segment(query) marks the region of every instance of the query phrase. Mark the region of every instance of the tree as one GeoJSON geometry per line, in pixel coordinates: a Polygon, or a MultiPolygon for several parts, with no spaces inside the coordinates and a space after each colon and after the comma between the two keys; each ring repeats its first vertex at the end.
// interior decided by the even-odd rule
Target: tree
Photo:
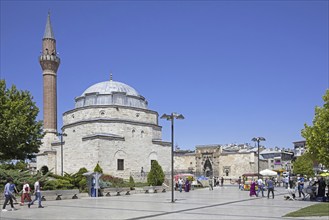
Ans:
{"type": "Polygon", "coordinates": [[[149,185],[156,186],[160,186],[164,182],[165,176],[165,175],[162,168],[158,163],[156,160],[153,160],[151,165],[151,169],[147,177],[147,181],[149,185]]]}
{"type": "Polygon", "coordinates": [[[313,126],[309,126],[306,124],[303,126],[305,127],[302,131],[302,136],[306,139],[306,143],[307,149],[313,159],[329,168],[329,91],[328,89],[323,97],[324,103],[323,107],[315,107],[315,116],[313,120],[313,126]]]}
{"type": "Polygon", "coordinates": [[[6,88],[5,80],[0,80],[0,156],[0,160],[7,160],[16,159],[21,160],[34,158],[34,153],[39,152],[39,147],[41,144],[41,140],[43,136],[42,127],[42,122],[36,120],[39,110],[34,101],[33,98],[28,91],[18,91],[14,85],[9,89],[6,88]]]}
{"type": "Polygon", "coordinates": [[[314,164],[309,152],[306,152],[301,156],[297,158],[295,162],[293,162],[293,172],[296,174],[301,174],[309,176],[314,176],[313,165],[314,164]]]}

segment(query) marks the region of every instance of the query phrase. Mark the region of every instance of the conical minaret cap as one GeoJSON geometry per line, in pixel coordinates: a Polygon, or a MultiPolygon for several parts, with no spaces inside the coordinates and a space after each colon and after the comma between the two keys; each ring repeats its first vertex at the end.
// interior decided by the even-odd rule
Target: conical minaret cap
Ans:
{"type": "Polygon", "coordinates": [[[54,39],[55,39],[51,24],[50,17],[50,13],[48,13],[47,21],[45,30],[43,39],[47,38],[54,39]]]}

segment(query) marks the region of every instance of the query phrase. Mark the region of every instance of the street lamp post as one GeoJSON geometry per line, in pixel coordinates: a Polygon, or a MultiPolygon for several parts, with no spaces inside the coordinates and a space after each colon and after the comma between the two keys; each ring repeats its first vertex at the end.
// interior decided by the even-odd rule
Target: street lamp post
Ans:
{"type": "Polygon", "coordinates": [[[171,122],[171,177],[172,181],[171,183],[172,187],[171,187],[172,192],[171,201],[172,203],[176,202],[174,200],[174,119],[184,119],[184,117],[182,114],[172,113],[170,115],[164,114],[161,116],[161,120],[162,119],[170,120],[171,122]]]}
{"type": "Polygon", "coordinates": [[[252,138],[252,141],[257,142],[258,148],[258,169],[257,176],[258,174],[258,179],[260,179],[260,169],[259,171],[260,167],[259,159],[260,153],[260,147],[259,145],[260,141],[266,141],[264,137],[256,137],[252,138]]]}
{"type": "Polygon", "coordinates": [[[61,176],[65,175],[64,174],[63,169],[63,136],[67,136],[67,134],[63,132],[64,133],[57,133],[57,134],[60,138],[61,152],[61,176]]]}

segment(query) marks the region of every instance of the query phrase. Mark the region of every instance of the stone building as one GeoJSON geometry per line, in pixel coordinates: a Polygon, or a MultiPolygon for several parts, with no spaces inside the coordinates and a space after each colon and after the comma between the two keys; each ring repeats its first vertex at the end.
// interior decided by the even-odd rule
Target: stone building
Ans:
{"type": "MultiPolygon", "coordinates": [[[[257,173],[258,169],[258,164],[257,147],[252,147],[248,145],[244,144],[237,145],[234,144],[230,145],[197,145],[194,152],[180,153],[175,152],[175,169],[178,172],[188,172],[193,173],[197,176],[215,176],[220,177],[222,176],[226,179],[236,179],[243,174],[250,173],[257,173]]],[[[268,161],[260,158],[260,170],[266,169],[268,166],[268,161]]]]}
{"type": "Polygon", "coordinates": [[[170,172],[171,143],[162,141],[162,128],[158,124],[158,112],[148,109],[148,101],[129,85],[113,80],[111,76],[109,80],[92,85],[79,96],[75,98],[75,108],[64,113],[62,131],[59,139],[57,131],[56,104],[56,74],[59,63],[59,59],[56,54],[55,39],[53,33],[49,15],[48,16],[45,34],[43,41],[43,55],[39,58],[44,72],[44,91],[44,117],[45,131],[46,135],[37,158],[37,169],[46,166],[57,174],[77,172],[82,166],[92,171],[98,162],[105,173],[126,179],[131,175],[140,174],[142,167],[145,172],[149,172],[152,160],[157,160],[165,172],[170,172]],[[55,51],[51,56],[48,51],[55,51]],[[52,104],[47,105],[48,98],[52,104]]]}
{"type": "Polygon", "coordinates": [[[196,169],[195,151],[185,150],[176,150],[174,153],[174,172],[177,173],[195,173],[196,169]]]}

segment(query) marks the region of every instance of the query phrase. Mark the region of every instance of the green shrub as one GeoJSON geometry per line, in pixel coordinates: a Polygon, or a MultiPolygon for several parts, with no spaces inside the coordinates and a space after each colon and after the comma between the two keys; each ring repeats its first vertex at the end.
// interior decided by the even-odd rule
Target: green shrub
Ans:
{"type": "Polygon", "coordinates": [[[103,171],[98,162],[95,168],[94,167],[94,172],[103,173],[103,171]]]}
{"type": "Polygon", "coordinates": [[[81,179],[78,185],[79,185],[79,188],[80,192],[87,192],[88,191],[87,184],[87,179],[85,178],[83,179],[81,179]]]}
{"type": "Polygon", "coordinates": [[[163,184],[165,177],[165,175],[161,166],[160,166],[156,160],[154,160],[151,165],[151,169],[147,177],[147,181],[149,185],[156,186],[161,186],[163,184]]]}
{"type": "Polygon", "coordinates": [[[16,169],[21,170],[24,171],[22,170],[27,170],[27,165],[24,161],[20,161],[16,163],[15,168],[16,169]]]}
{"type": "Polygon", "coordinates": [[[132,176],[130,176],[129,181],[129,186],[131,190],[134,190],[135,184],[134,180],[132,176]]]}
{"type": "Polygon", "coordinates": [[[43,187],[44,190],[48,190],[65,189],[71,189],[75,187],[67,180],[59,179],[55,179],[57,180],[50,180],[46,182],[45,183],[43,187]]]}
{"type": "Polygon", "coordinates": [[[135,187],[142,187],[149,186],[149,184],[145,182],[136,182],[135,185],[135,187]]]}
{"type": "Polygon", "coordinates": [[[37,173],[36,175],[32,175],[28,172],[30,171],[23,171],[15,169],[9,169],[7,170],[0,168],[0,190],[3,190],[3,188],[7,181],[7,177],[8,179],[9,177],[13,179],[13,183],[15,184],[18,191],[20,191],[22,190],[23,182],[26,181],[29,183],[31,188],[33,189],[34,187],[34,183],[39,179],[42,177],[41,182],[40,180],[41,185],[48,177],[50,173],[48,173],[45,175],[41,175],[41,173],[37,173]]]}
{"type": "Polygon", "coordinates": [[[122,187],[126,185],[123,179],[121,178],[116,177],[109,175],[105,174],[100,177],[100,180],[106,183],[111,183],[109,184],[113,187],[122,187]]]}

